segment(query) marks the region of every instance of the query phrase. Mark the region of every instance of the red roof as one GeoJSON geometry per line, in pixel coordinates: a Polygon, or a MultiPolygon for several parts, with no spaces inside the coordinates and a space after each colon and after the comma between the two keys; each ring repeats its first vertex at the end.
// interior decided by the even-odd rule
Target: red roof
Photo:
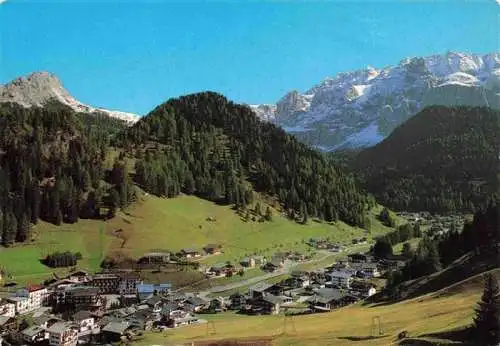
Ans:
{"type": "Polygon", "coordinates": [[[27,289],[30,293],[31,292],[37,291],[43,288],[42,286],[38,285],[31,285],[27,287],[27,289]]]}

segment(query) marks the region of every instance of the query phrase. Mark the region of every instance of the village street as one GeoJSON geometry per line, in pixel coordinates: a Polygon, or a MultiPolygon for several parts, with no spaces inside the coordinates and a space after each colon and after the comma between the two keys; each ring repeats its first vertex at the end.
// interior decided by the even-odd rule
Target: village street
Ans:
{"type": "Polygon", "coordinates": [[[296,268],[303,265],[312,264],[323,261],[329,257],[331,257],[333,265],[338,255],[347,255],[347,254],[360,249],[360,247],[366,247],[366,244],[359,244],[348,247],[345,251],[339,253],[335,253],[325,250],[318,250],[317,253],[322,255],[322,256],[303,262],[285,261],[283,267],[273,272],[267,273],[260,276],[254,277],[225,285],[214,286],[208,289],[198,292],[198,295],[203,298],[210,294],[223,292],[244,286],[250,285],[282,275],[291,273],[296,268]]]}

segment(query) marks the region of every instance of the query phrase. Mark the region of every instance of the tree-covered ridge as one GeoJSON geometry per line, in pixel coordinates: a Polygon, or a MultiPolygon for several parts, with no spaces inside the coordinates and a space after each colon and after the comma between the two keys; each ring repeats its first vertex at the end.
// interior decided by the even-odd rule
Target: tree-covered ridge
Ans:
{"type": "Polygon", "coordinates": [[[260,121],[248,107],[233,103],[217,93],[206,92],[173,99],[159,106],[127,131],[123,138],[123,144],[141,158],[136,164],[136,178],[138,183],[149,191],[161,195],[174,196],[181,191],[215,201],[231,204],[246,204],[251,196],[251,188],[278,199],[286,210],[293,216],[316,216],[329,221],[339,219],[353,225],[363,225],[365,210],[372,200],[358,190],[353,178],[343,173],[332,165],[323,155],[311,149],[272,124],[260,121]]]}
{"type": "Polygon", "coordinates": [[[435,106],[424,110],[396,129],[386,140],[374,147],[362,151],[354,161],[353,166],[369,191],[374,194],[380,203],[399,210],[426,210],[436,212],[472,211],[487,203],[487,198],[498,191],[500,164],[500,111],[482,107],[447,107],[435,106]]]}
{"type": "Polygon", "coordinates": [[[126,204],[132,197],[127,174],[118,175],[125,169],[118,161],[110,172],[103,165],[109,149],[109,128],[122,125],[101,117],[89,119],[84,115],[76,113],[66,106],[52,106],[41,108],[24,108],[14,104],[3,104],[0,108],[0,230],[1,242],[5,245],[25,241],[29,234],[30,223],[36,223],[40,219],[59,224],[63,222],[74,223],[81,217],[90,218],[102,218],[106,213],[113,214],[116,207],[126,204]]]}

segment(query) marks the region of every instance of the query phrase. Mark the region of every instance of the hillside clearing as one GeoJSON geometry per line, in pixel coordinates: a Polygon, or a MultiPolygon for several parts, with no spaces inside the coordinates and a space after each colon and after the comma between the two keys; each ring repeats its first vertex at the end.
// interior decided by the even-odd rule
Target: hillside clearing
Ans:
{"type": "Polygon", "coordinates": [[[309,248],[305,243],[310,237],[320,237],[347,244],[354,238],[374,236],[389,231],[376,218],[378,207],[370,213],[372,227],[371,234],[362,229],[351,227],[341,222],[330,224],[311,221],[306,225],[302,225],[275,214],[271,222],[246,222],[228,206],[221,206],[193,196],[181,196],[170,200],[144,194],[137,203],[126,210],[119,212],[115,218],[107,221],[82,219],[77,223],[57,226],[44,222],[40,222],[32,228],[33,242],[0,249],[0,266],[20,284],[39,281],[51,276],[52,272],[61,273],[68,271],[61,269],[53,270],[40,263],[40,259],[50,252],[71,250],[82,254],[83,260],[78,262],[78,268],[97,271],[104,255],[137,258],[146,252],[157,249],[177,251],[185,247],[195,247],[199,249],[209,243],[220,243],[223,247],[223,253],[218,256],[208,256],[200,261],[205,264],[228,261],[236,263],[242,258],[251,254],[271,255],[280,251],[298,250],[305,253],[309,248]]]}

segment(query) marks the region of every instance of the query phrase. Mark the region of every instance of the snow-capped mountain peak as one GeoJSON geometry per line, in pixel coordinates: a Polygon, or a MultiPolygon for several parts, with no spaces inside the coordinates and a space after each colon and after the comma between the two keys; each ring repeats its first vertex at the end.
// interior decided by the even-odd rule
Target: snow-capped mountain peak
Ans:
{"type": "Polygon", "coordinates": [[[77,112],[94,113],[103,113],[109,116],[123,120],[131,124],[136,122],[140,117],[136,114],[103,109],[86,105],[73,98],[54,74],[43,71],[41,72],[35,72],[25,77],[20,77],[6,84],[0,86],[0,103],[7,102],[12,102],[17,103],[25,107],[42,106],[52,101],[57,101],[70,107],[77,112]]]}
{"type": "Polygon", "coordinates": [[[410,57],[402,59],[397,65],[380,68],[369,66],[363,69],[339,73],[324,80],[303,93],[295,91],[289,92],[274,105],[256,105],[251,107],[259,117],[277,124],[310,144],[325,150],[331,150],[342,147],[356,147],[373,145],[385,138],[395,127],[428,105],[440,104],[445,105],[484,105],[496,108],[500,108],[500,53],[496,52],[484,55],[455,52],[447,52],[446,54],[423,57],[410,57]]]}

